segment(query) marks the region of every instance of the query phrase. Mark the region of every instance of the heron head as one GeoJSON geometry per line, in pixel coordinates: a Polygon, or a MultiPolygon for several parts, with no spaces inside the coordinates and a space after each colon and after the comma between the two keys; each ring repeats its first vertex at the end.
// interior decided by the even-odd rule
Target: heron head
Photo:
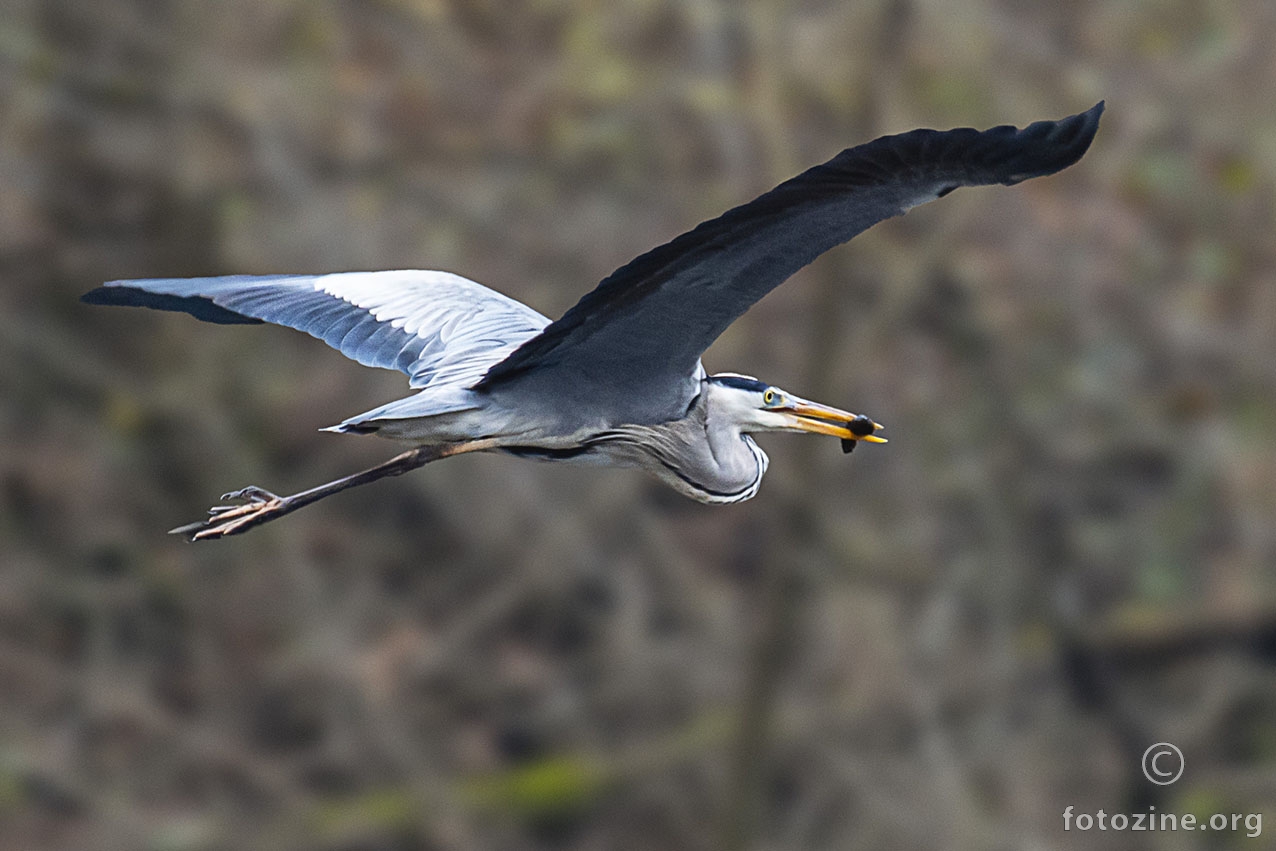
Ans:
{"type": "Polygon", "coordinates": [[[753,378],[729,373],[723,373],[709,377],[708,382],[714,409],[720,417],[724,415],[742,432],[780,431],[816,433],[840,438],[847,451],[857,442],[886,443],[886,439],[874,434],[883,427],[867,417],[806,400],[753,378]]]}

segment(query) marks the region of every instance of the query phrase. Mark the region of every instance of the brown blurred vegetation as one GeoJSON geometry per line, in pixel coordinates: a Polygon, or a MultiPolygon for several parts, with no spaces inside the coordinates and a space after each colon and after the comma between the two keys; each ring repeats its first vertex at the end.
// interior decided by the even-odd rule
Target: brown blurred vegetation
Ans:
{"type": "Polygon", "coordinates": [[[833,848],[1273,848],[1269,835],[1063,833],[1062,808],[1276,814],[1276,206],[1276,5],[1259,0],[1230,3],[979,0],[524,2],[233,0],[0,0],[0,849],[833,848]],[[700,507],[633,473],[466,456],[347,494],[239,539],[193,547],[163,535],[236,486],[296,490],[379,461],[395,446],[314,431],[405,392],[402,375],[361,368],[306,336],[273,327],[212,327],[180,315],[84,307],[77,295],[108,278],[417,267],[456,270],[556,316],[617,264],[855,142],[919,126],[1018,124],[1079,111],[1103,97],[1109,106],[1093,151],[1071,171],[1010,189],[967,190],[883,226],[815,263],[736,324],[705,357],[710,370],[740,370],[886,422],[892,442],[842,457],[834,440],[770,438],[771,470],[758,498],[737,508],[700,507]],[[1138,755],[1163,739],[1187,753],[1185,779],[1161,789],[1142,780],[1138,755]]]}

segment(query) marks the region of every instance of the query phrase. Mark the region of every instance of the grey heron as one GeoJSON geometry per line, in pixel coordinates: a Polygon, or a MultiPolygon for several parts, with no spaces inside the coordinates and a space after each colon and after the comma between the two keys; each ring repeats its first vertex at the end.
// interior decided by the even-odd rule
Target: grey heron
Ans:
{"type": "Polygon", "coordinates": [[[705,503],[735,503],[755,496],[769,461],[750,434],[769,431],[806,432],[838,437],[847,452],[859,441],[884,442],[870,418],[809,401],[767,383],[735,374],[708,375],[700,362],[703,351],[750,306],[815,258],[877,223],[964,186],[1006,184],[1055,173],[1079,160],[1094,139],[1103,102],[1066,119],[990,129],[916,130],[855,146],[629,262],[608,276],[557,321],[473,281],[441,271],[393,271],[112,281],[84,295],[85,302],[178,310],[213,323],[274,323],[305,331],[364,365],[401,370],[417,393],[347,419],[328,431],[378,435],[412,443],[412,448],[373,468],[285,497],[251,486],[224,495],[207,519],[171,530],[197,541],[238,534],[340,491],[458,454],[489,450],[548,460],[587,460],[646,469],[681,493],[705,503]]]}

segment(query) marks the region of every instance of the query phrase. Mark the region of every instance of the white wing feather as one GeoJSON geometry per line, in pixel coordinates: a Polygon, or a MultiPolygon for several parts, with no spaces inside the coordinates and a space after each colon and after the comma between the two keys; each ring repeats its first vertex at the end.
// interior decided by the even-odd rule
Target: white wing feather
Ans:
{"type": "Polygon", "coordinates": [[[399,270],[302,276],[240,276],[112,281],[85,298],[90,301],[182,310],[211,321],[232,322],[244,317],[295,328],[316,337],[363,365],[400,370],[409,376],[412,388],[442,386],[467,387],[477,382],[490,367],[549,324],[548,319],[525,305],[461,276],[441,271],[399,270]]]}

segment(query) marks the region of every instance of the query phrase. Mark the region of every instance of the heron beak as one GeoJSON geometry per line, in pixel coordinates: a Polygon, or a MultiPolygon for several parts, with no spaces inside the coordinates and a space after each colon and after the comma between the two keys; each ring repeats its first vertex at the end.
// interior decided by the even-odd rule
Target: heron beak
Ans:
{"type": "Polygon", "coordinates": [[[866,417],[835,408],[804,400],[797,399],[792,401],[781,410],[790,415],[791,426],[799,430],[841,438],[844,441],[861,441],[873,443],[887,443],[886,439],[872,433],[884,427],[866,417]]]}

